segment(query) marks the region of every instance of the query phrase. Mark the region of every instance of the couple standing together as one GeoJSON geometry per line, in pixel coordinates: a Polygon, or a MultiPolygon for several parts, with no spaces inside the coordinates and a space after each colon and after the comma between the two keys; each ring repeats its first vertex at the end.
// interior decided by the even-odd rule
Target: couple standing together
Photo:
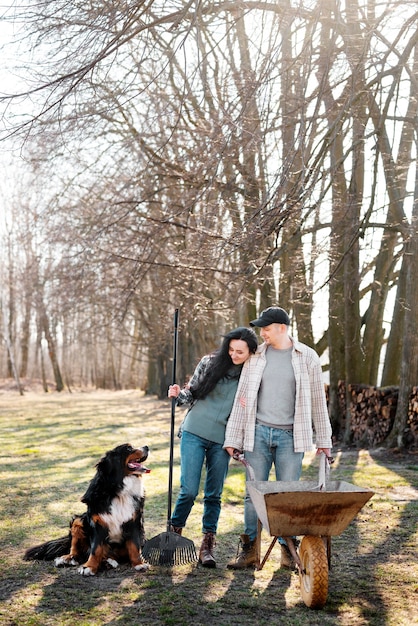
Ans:
{"type": "MultiPolygon", "coordinates": [[[[296,481],[300,478],[304,453],[313,449],[315,440],[316,450],[330,456],[332,436],[319,357],[313,349],[291,337],[289,333],[290,319],[284,309],[275,306],[265,309],[257,319],[250,322],[250,326],[259,328],[263,342],[260,346],[253,328],[239,327],[224,335],[221,347],[213,353],[202,358],[187,386],[183,390],[177,385],[170,386],[168,396],[177,398],[177,405],[191,405],[181,426],[181,467],[180,490],[171,520],[172,530],[181,534],[198,493],[203,464],[206,460],[206,471],[202,525],[203,539],[198,559],[204,567],[217,567],[214,555],[215,540],[221,507],[221,496],[231,456],[237,451],[242,452],[253,469],[256,481],[267,481],[273,463],[277,481],[296,481]]],[[[247,492],[244,504],[244,532],[241,536],[238,556],[226,566],[233,569],[254,568],[256,560],[257,513],[247,492]]],[[[281,548],[281,567],[293,567],[292,558],[285,542],[279,537],[281,548]]]]}

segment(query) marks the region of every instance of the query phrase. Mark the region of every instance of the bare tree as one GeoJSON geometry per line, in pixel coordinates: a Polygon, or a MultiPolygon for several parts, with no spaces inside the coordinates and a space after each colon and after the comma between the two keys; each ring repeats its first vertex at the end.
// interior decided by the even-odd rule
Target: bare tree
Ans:
{"type": "Polygon", "coordinates": [[[390,363],[404,347],[413,322],[401,319],[410,304],[409,264],[416,251],[410,243],[413,232],[410,205],[416,111],[414,49],[416,45],[415,10],[408,2],[363,3],[296,2],[223,4],[141,2],[100,7],[55,1],[45,4],[33,2],[20,15],[34,51],[48,50],[49,62],[37,67],[38,78],[26,90],[35,107],[33,117],[14,126],[5,116],[6,133],[26,134],[25,152],[48,187],[36,227],[53,254],[52,276],[42,293],[48,317],[63,342],[56,350],[68,365],[75,350],[77,366],[62,366],[70,385],[79,377],[98,385],[119,387],[141,376],[150,392],[165,395],[171,355],[170,310],[182,308],[180,377],[185,379],[202,353],[215,346],[227,325],[246,324],[259,308],[278,302],[291,311],[294,335],[319,349],[330,372],[330,410],[335,434],[351,439],[349,416],[340,414],[338,382],[377,384],[387,337],[383,380],[389,380],[390,363]],[[397,289],[393,318],[403,324],[400,338],[393,324],[386,338],[390,298],[397,289]],[[391,18],[394,7],[400,15],[396,26],[391,18]]]}

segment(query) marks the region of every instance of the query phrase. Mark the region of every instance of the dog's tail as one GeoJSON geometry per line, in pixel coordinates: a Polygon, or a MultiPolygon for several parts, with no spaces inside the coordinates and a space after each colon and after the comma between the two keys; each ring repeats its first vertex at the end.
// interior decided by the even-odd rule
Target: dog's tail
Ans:
{"type": "Polygon", "coordinates": [[[58,557],[69,553],[71,546],[71,538],[69,534],[67,536],[46,542],[28,549],[23,556],[24,560],[40,560],[51,561],[58,557]]]}

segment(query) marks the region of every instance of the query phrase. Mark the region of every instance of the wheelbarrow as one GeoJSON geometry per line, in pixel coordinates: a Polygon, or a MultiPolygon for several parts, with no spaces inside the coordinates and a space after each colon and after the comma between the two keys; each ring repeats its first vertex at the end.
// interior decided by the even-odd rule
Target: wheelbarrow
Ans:
{"type": "Polygon", "coordinates": [[[318,482],[312,481],[255,481],[252,469],[242,455],[236,456],[247,468],[248,478],[246,485],[258,517],[258,531],[256,541],[256,569],[261,570],[279,537],[285,539],[293,558],[299,575],[302,599],[308,608],[319,609],[325,605],[328,593],[328,573],[331,566],[331,536],[340,535],[374,494],[371,490],[359,487],[341,480],[327,481],[331,459],[322,453],[320,457],[319,478],[318,482]],[[262,527],[266,530],[273,538],[263,560],[260,556],[262,527]],[[303,536],[298,549],[294,538],[303,536]]]}

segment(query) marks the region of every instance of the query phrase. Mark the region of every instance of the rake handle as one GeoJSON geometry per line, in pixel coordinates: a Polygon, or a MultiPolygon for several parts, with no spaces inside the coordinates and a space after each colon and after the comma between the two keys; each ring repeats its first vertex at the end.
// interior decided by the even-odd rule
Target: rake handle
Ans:
{"type": "MultiPolygon", "coordinates": [[[[168,496],[167,521],[167,532],[169,532],[170,528],[172,509],[172,496],[173,474],[174,450],[174,439],[175,417],[176,398],[171,398],[171,410],[170,433],[170,446],[169,469],[168,496]]],[[[179,310],[175,309],[174,316],[174,330],[173,353],[172,382],[173,386],[176,382],[177,357],[178,339],[179,310]]]]}

